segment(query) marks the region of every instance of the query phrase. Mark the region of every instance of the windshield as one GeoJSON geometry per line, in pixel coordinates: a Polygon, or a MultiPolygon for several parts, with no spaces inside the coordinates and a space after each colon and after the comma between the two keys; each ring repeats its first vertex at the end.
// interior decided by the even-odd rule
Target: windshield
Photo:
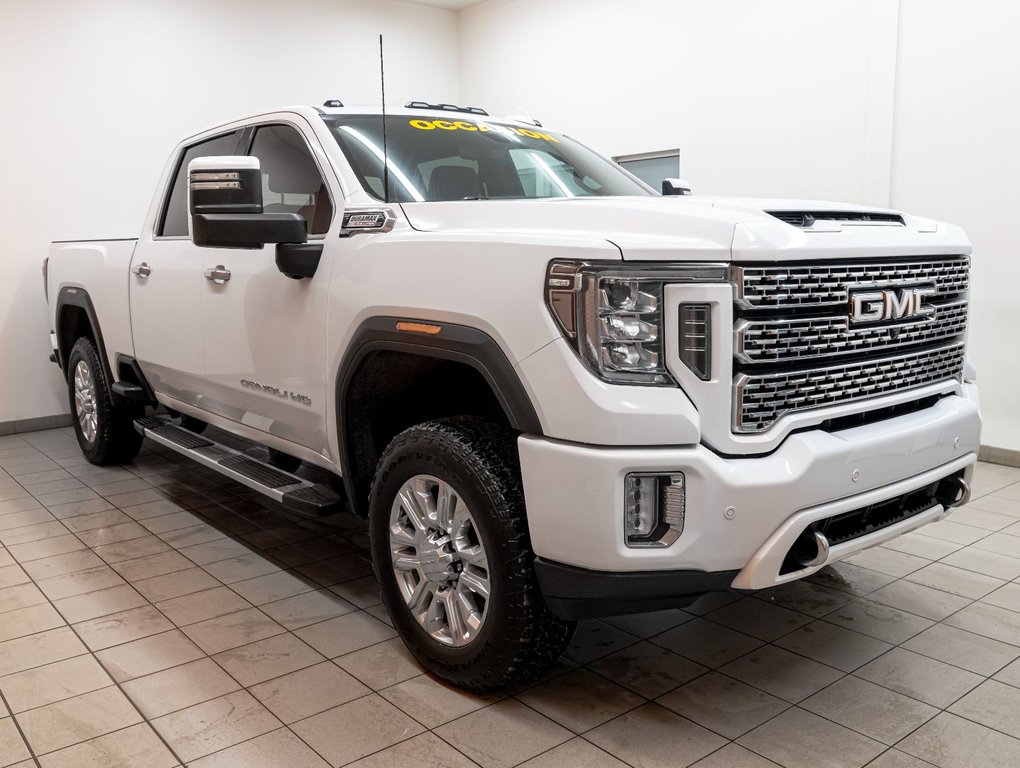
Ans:
{"type": "MultiPolygon", "coordinates": [[[[459,120],[421,118],[404,115],[386,117],[389,198],[391,202],[441,201],[471,199],[528,199],[603,196],[646,196],[654,194],[611,162],[565,136],[537,127],[525,127],[472,116],[459,120]]],[[[376,114],[324,118],[364,188],[377,199],[384,200],[382,119],[376,114]]]]}

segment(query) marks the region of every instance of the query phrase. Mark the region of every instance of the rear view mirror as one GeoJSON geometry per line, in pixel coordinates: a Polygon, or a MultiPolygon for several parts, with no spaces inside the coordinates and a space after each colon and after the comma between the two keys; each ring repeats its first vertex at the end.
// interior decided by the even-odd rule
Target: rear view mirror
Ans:
{"type": "Polygon", "coordinates": [[[263,213],[261,170],[258,158],[249,156],[196,157],[188,165],[190,228],[191,239],[196,246],[235,248],[260,248],[267,243],[305,243],[307,239],[307,222],[297,213],[263,213]]]}
{"type": "Polygon", "coordinates": [[[671,178],[662,180],[662,195],[666,196],[687,195],[691,195],[691,188],[689,183],[683,179],[671,178]]]}

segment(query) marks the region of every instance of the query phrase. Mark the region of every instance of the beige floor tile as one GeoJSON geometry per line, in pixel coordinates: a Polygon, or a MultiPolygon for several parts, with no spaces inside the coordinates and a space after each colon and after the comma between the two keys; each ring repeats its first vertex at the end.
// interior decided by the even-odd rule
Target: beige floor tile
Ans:
{"type": "Polygon", "coordinates": [[[9,548],[12,556],[21,563],[68,553],[75,551],[82,550],[86,547],[76,535],[68,534],[56,536],[13,546],[9,548]]]}
{"type": "Polygon", "coordinates": [[[46,596],[33,584],[22,584],[16,586],[0,589],[0,615],[7,612],[47,603],[46,596]]]}
{"type": "Polygon", "coordinates": [[[726,740],[694,723],[654,703],[649,703],[618,718],[588,733],[586,738],[610,754],[637,768],[679,768],[690,765],[725,745],[726,740]]]}
{"type": "MultiPolygon", "coordinates": [[[[47,522],[54,520],[53,515],[43,508],[30,509],[32,508],[21,511],[13,512],[0,515],[0,532],[10,532],[16,529],[47,522]]],[[[19,506],[31,506],[34,502],[30,504],[27,501],[19,506]]]]}
{"type": "Polygon", "coordinates": [[[194,527],[203,523],[202,519],[183,509],[177,504],[168,500],[158,500],[150,502],[138,506],[146,507],[146,512],[155,508],[160,509],[172,509],[173,511],[159,515],[150,515],[143,518],[142,525],[154,534],[162,534],[194,527]],[[150,505],[160,505],[155,507],[150,505]]]}
{"type": "Polygon", "coordinates": [[[150,601],[156,603],[190,594],[215,588],[220,586],[219,582],[201,568],[195,566],[186,569],[131,582],[133,586],[150,601]]]}
{"type": "Polygon", "coordinates": [[[299,722],[292,726],[295,733],[333,765],[343,765],[384,749],[421,733],[425,729],[376,694],[370,694],[299,722]]]}
{"type": "Polygon", "coordinates": [[[857,676],[936,707],[944,708],[978,685],[983,678],[973,673],[900,648],[896,648],[854,672],[857,676]]]}
{"type": "Polygon", "coordinates": [[[49,538],[66,535],[68,530],[61,522],[54,520],[17,528],[0,531],[0,543],[9,547],[24,543],[39,541],[49,538]]]}
{"type": "MultiPolygon", "coordinates": [[[[103,510],[88,514],[65,518],[62,522],[66,528],[78,534],[132,522],[129,517],[117,509],[108,508],[103,510]]],[[[108,504],[103,506],[110,507],[108,504]]]]}
{"type": "Polygon", "coordinates": [[[17,718],[27,740],[38,755],[64,748],[126,727],[140,722],[142,718],[124,695],[116,687],[112,686],[22,713],[17,718]]]}
{"type": "Polygon", "coordinates": [[[587,741],[578,736],[564,743],[521,764],[520,768],[627,768],[626,764],[587,741]]]}
{"type": "Polygon", "coordinates": [[[78,532],[79,538],[90,547],[97,547],[136,539],[147,536],[148,532],[136,522],[130,520],[117,525],[78,532]]]}
{"type": "Polygon", "coordinates": [[[57,518],[63,520],[90,514],[95,514],[113,509],[113,507],[107,500],[100,498],[83,501],[73,502],[61,505],[53,505],[49,506],[50,512],[57,518]]]}
{"type": "Polygon", "coordinates": [[[398,637],[337,658],[335,662],[362,682],[377,691],[421,674],[424,670],[398,637]]]}
{"type": "Polygon", "coordinates": [[[306,591],[297,595],[263,605],[261,609],[289,629],[293,630],[354,612],[356,607],[329,590],[318,590],[316,591],[306,591]]]}
{"type": "Polygon", "coordinates": [[[563,655],[578,664],[588,663],[637,642],[639,638],[602,621],[588,620],[579,623],[571,642],[563,655]]]}
{"type": "Polygon", "coordinates": [[[359,611],[296,630],[295,634],[325,656],[334,658],[394,637],[396,633],[392,628],[363,611],[359,611]]]}
{"type": "Polygon", "coordinates": [[[707,668],[659,646],[646,642],[640,642],[592,662],[588,667],[618,684],[644,697],[652,699],[707,672],[707,668]]]}
{"type": "Polygon", "coordinates": [[[1020,740],[1020,689],[994,680],[987,680],[948,708],[950,712],[1007,734],[1020,740]]]}
{"type": "Polygon", "coordinates": [[[730,743],[721,749],[713,753],[694,764],[691,768],[779,768],[777,764],[734,743],[730,743]]]}
{"type": "Polygon", "coordinates": [[[1016,558],[1020,558],[1020,537],[1001,532],[997,532],[989,535],[974,544],[975,548],[992,552],[1016,558]]]}
{"type": "Polygon", "coordinates": [[[650,641],[674,652],[708,667],[715,668],[727,663],[761,646],[761,641],[744,634],[703,619],[697,618],[655,637],[650,641]]]}
{"type": "Polygon", "coordinates": [[[435,728],[495,702],[501,697],[497,694],[475,694],[467,692],[427,674],[423,674],[382,690],[378,692],[391,703],[428,728],[435,728]]]}
{"type": "Polygon", "coordinates": [[[811,617],[756,598],[748,597],[710,613],[704,618],[764,641],[773,641],[810,622],[811,617]]]}
{"type": "Polygon", "coordinates": [[[162,539],[175,548],[181,548],[209,542],[228,537],[225,532],[207,523],[159,534],[162,539]]]}
{"type": "Polygon", "coordinates": [[[644,703],[645,699],[588,670],[578,669],[530,689],[516,696],[519,700],[559,724],[579,734],[598,726],[644,703]]]}
{"type": "Polygon", "coordinates": [[[1003,580],[937,562],[925,567],[908,575],[905,580],[971,599],[977,599],[986,595],[1002,585],[1003,580]]]}
{"type": "Polygon", "coordinates": [[[957,551],[942,560],[945,564],[993,577],[1006,580],[1012,580],[1020,577],[1020,558],[1013,557],[972,547],[968,547],[957,551]]]}
{"type": "Polygon", "coordinates": [[[290,571],[277,571],[231,584],[231,588],[254,605],[259,606],[292,597],[296,595],[316,589],[318,585],[290,571]]]}
{"type": "Polygon", "coordinates": [[[136,505],[131,505],[124,508],[125,513],[129,515],[133,520],[139,521],[176,512],[186,511],[182,506],[169,499],[161,499],[136,505]]]}
{"type": "Polygon", "coordinates": [[[2,589],[28,583],[32,580],[29,575],[20,565],[14,564],[0,567],[0,589],[2,589]]]}
{"type": "MultiPolygon", "coordinates": [[[[431,733],[424,733],[350,764],[349,768],[475,768],[476,764],[431,733]]],[[[569,764],[560,763],[558,768],[569,768],[569,764]]],[[[588,768],[601,768],[598,764],[588,766],[588,768]]]]}
{"type": "Polygon", "coordinates": [[[740,738],[738,743],[788,768],[816,768],[823,765],[829,768],[860,768],[884,751],[885,747],[876,741],[801,709],[792,708],[740,738]]]}
{"type": "Polygon", "coordinates": [[[80,655],[88,651],[69,627],[61,627],[0,643],[0,677],[80,655]]]}
{"type": "Polygon", "coordinates": [[[1020,583],[1009,583],[982,598],[981,602],[1011,610],[1015,612],[1020,612],[1020,583]]]}
{"type": "Polygon", "coordinates": [[[108,566],[104,566],[37,581],[37,585],[50,600],[55,601],[123,584],[124,580],[113,570],[108,566]]]}
{"type": "Polygon", "coordinates": [[[868,764],[867,768],[929,768],[932,764],[895,749],[890,749],[868,764]]]}
{"type": "Polygon", "coordinates": [[[435,729],[437,735],[484,768],[508,768],[533,757],[569,740],[572,733],[515,700],[507,699],[496,703],[435,729]]]}
{"type": "Polygon", "coordinates": [[[291,731],[285,728],[284,727],[195,761],[189,764],[189,768],[329,768],[329,765],[291,731]]]}
{"type": "Polygon", "coordinates": [[[205,654],[179,630],[173,630],[154,635],[96,652],[96,656],[117,682],[122,682],[147,675],[201,658],[205,654]]]}
{"type": "Polygon", "coordinates": [[[0,718],[0,766],[8,766],[30,758],[29,750],[18,731],[13,719],[9,717],[0,718]]]}
{"type": "Polygon", "coordinates": [[[721,672],[792,703],[796,703],[813,694],[843,676],[841,672],[831,667],[773,646],[765,646],[723,667],[721,672]]]}
{"type": "Polygon", "coordinates": [[[146,718],[153,719],[227,694],[240,689],[238,683],[210,659],[200,659],[123,683],[122,688],[146,718]]]}
{"type": "Polygon", "coordinates": [[[1010,645],[944,624],[937,624],[905,642],[901,647],[985,676],[990,676],[1020,656],[1020,647],[1010,645]]]}
{"type": "Polygon", "coordinates": [[[637,637],[646,639],[664,632],[692,619],[693,615],[677,609],[671,609],[658,611],[605,618],[601,621],[637,637]]]}
{"type": "Polygon", "coordinates": [[[215,655],[214,660],[243,685],[247,687],[315,664],[325,660],[322,656],[298,638],[291,634],[283,634],[226,651],[215,655]]]}
{"type": "Polygon", "coordinates": [[[734,739],[767,721],[790,706],[787,702],[719,673],[711,672],[657,699],[659,704],[729,739],[734,739]]]}
{"type": "Polygon", "coordinates": [[[187,763],[277,729],[282,724],[245,690],[236,692],[163,716],[151,722],[153,726],[181,758],[187,763]]]}
{"type": "Polygon", "coordinates": [[[824,621],[816,621],[776,641],[777,646],[846,672],[850,672],[877,657],[891,648],[890,644],[824,621]]]}
{"type": "Polygon", "coordinates": [[[94,551],[108,564],[116,563],[154,555],[171,551],[171,547],[157,537],[150,535],[94,547],[94,551]]]}
{"type": "Polygon", "coordinates": [[[178,626],[184,626],[253,607],[249,603],[226,587],[221,586],[211,589],[186,595],[157,603],[157,607],[172,621],[178,626]]]}
{"type": "Polygon", "coordinates": [[[145,605],[147,601],[127,583],[56,601],[53,604],[68,623],[76,623],[105,616],[145,605]]]}
{"type": "Polygon", "coordinates": [[[371,563],[359,554],[346,553],[339,556],[297,567],[295,570],[312,579],[325,588],[344,582],[369,575],[372,571],[371,563]]]}
{"type": "Polygon", "coordinates": [[[332,708],[370,693],[368,688],[331,662],[323,662],[253,686],[248,690],[283,722],[289,724],[332,708]]]}
{"type": "Polygon", "coordinates": [[[1020,645],[1020,613],[981,602],[977,602],[970,605],[946,619],[945,623],[955,627],[969,631],[1009,644],[1020,645]]]}
{"type": "Polygon", "coordinates": [[[173,574],[194,567],[193,563],[177,551],[164,552],[119,562],[112,564],[113,568],[127,580],[133,582],[168,574],[173,574]]]}
{"type": "Polygon", "coordinates": [[[281,567],[260,554],[250,552],[244,555],[208,564],[204,567],[209,573],[222,582],[228,584],[274,573],[281,572],[281,567]]]}
{"type": "Polygon", "coordinates": [[[97,661],[90,655],[81,655],[0,678],[0,687],[13,713],[18,713],[110,686],[113,682],[97,661]]]}
{"type": "Polygon", "coordinates": [[[932,620],[866,599],[860,599],[827,615],[823,620],[894,645],[901,643],[935,624],[932,620]]]}
{"type": "Polygon", "coordinates": [[[169,620],[152,605],[144,606],[79,623],[74,625],[75,630],[90,649],[96,651],[170,630],[174,627],[169,620]]]}
{"type": "Polygon", "coordinates": [[[996,494],[991,494],[974,498],[969,502],[968,507],[990,511],[1016,518],[1020,518],[1020,500],[1012,499],[996,494]]]}
{"type": "Polygon", "coordinates": [[[1001,530],[1016,522],[1016,518],[1011,516],[997,513],[968,505],[963,508],[954,510],[948,519],[955,522],[991,531],[1001,530]]]}
{"type": "Polygon", "coordinates": [[[41,756],[40,761],[43,768],[143,768],[172,768],[177,765],[177,761],[149,725],[142,723],[98,737],[76,745],[41,756]]]}
{"type": "Polygon", "coordinates": [[[244,544],[229,538],[225,538],[182,548],[178,551],[190,560],[198,565],[204,566],[232,558],[250,554],[250,550],[244,544]]]}
{"type": "Polygon", "coordinates": [[[285,629],[256,608],[251,608],[186,626],[183,630],[206,654],[214,654],[284,633],[285,629]]]}
{"type": "Polygon", "coordinates": [[[847,676],[799,704],[802,708],[847,727],[870,738],[888,745],[893,745],[939,712],[936,708],[854,676],[847,676]]]}
{"type": "Polygon", "coordinates": [[[944,520],[925,526],[924,531],[926,536],[962,545],[969,545],[988,535],[988,531],[983,529],[970,526],[948,520],[944,520]]]}
{"type": "MultiPolygon", "coordinates": [[[[852,601],[853,597],[844,590],[838,590],[817,582],[800,579],[755,594],[756,599],[817,618],[824,616],[852,601]]],[[[875,572],[870,572],[878,579],[886,579],[891,577],[875,572]]],[[[856,568],[850,564],[844,564],[849,568],[856,568]]],[[[857,567],[858,572],[864,570],[857,567]]]]}
{"type": "Polygon", "coordinates": [[[63,626],[65,622],[56,610],[48,602],[6,612],[0,615],[0,642],[63,626]]]}
{"type": "Polygon", "coordinates": [[[847,562],[892,576],[900,578],[929,564],[929,559],[906,553],[892,550],[884,547],[872,547],[847,558],[847,562]]]}
{"type": "Polygon", "coordinates": [[[878,590],[869,595],[869,600],[877,602],[937,621],[942,620],[971,603],[971,598],[966,598],[916,583],[900,580],[878,590]]]}
{"type": "Polygon", "coordinates": [[[379,604],[382,601],[374,574],[364,577],[340,583],[329,588],[333,592],[349,602],[359,608],[365,608],[379,604]]]}
{"type": "Polygon", "coordinates": [[[942,768],[1015,768],[1020,762],[1020,741],[981,725],[948,713],[943,712],[901,742],[898,749],[942,768]]]}

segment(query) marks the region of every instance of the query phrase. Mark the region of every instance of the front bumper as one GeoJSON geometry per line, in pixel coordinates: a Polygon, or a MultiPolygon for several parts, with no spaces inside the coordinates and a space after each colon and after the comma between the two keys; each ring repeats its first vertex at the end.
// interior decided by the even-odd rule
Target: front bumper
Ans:
{"type": "Polygon", "coordinates": [[[658,571],[735,572],[731,587],[757,590],[802,577],[827,564],[946,515],[942,506],[833,548],[827,560],[813,568],[780,575],[780,566],[792,542],[811,522],[897,496],[959,471],[969,480],[979,447],[980,417],[976,384],[964,384],[961,395],[946,396],[925,410],[837,432],[810,430],[790,435],[777,450],[764,456],[733,458],[720,456],[703,446],[652,448],[595,447],[531,437],[520,437],[519,448],[533,549],[541,560],[609,574],[658,571]],[[622,513],[625,475],[632,472],[677,472],[686,474],[687,506],[683,535],[668,548],[632,549],[625,545],[622,513]]]}

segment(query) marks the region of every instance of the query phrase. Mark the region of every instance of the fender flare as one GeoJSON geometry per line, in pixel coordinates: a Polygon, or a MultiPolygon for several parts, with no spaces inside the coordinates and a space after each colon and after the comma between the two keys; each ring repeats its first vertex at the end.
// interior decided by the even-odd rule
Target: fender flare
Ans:
{"type": "Polygon", "coordinates": [[[83,309],[94,335],[98,353],[103,366],[106,379],[111,386],[115,381],[97,315],[89,293],[82,287],[65,286],[61,288],[57,296],[54,316],[57,335],[58,355],[62,370],[66,373],[67,361],[71,352],[70,348],[65,349],[60,334],[60,321],[62,312],[65,306],[73,306],[83,309]]]}
{"type": "Polygon", "coordinates": [[[361,364],[369,354],[380,351],[394,351],[463,363],[475,369],[487,383],[514,430],[531,435],[543,435],[542,425],[536,410],[512,364],[497,342],[485,332],[469,326],[404,317],[378,316],[364,320],[352,336],[338,370],[335,391],[337,400],[336,419],[340,466],[349,501],[356,510],[357,498],[351,466],[350,448],[348,439],[350,416],[347,406],[350,387],[361,364]],[[398,322],[438,326],[442,329],[436,334],[420,333],[396,330],[398,322]]]}

